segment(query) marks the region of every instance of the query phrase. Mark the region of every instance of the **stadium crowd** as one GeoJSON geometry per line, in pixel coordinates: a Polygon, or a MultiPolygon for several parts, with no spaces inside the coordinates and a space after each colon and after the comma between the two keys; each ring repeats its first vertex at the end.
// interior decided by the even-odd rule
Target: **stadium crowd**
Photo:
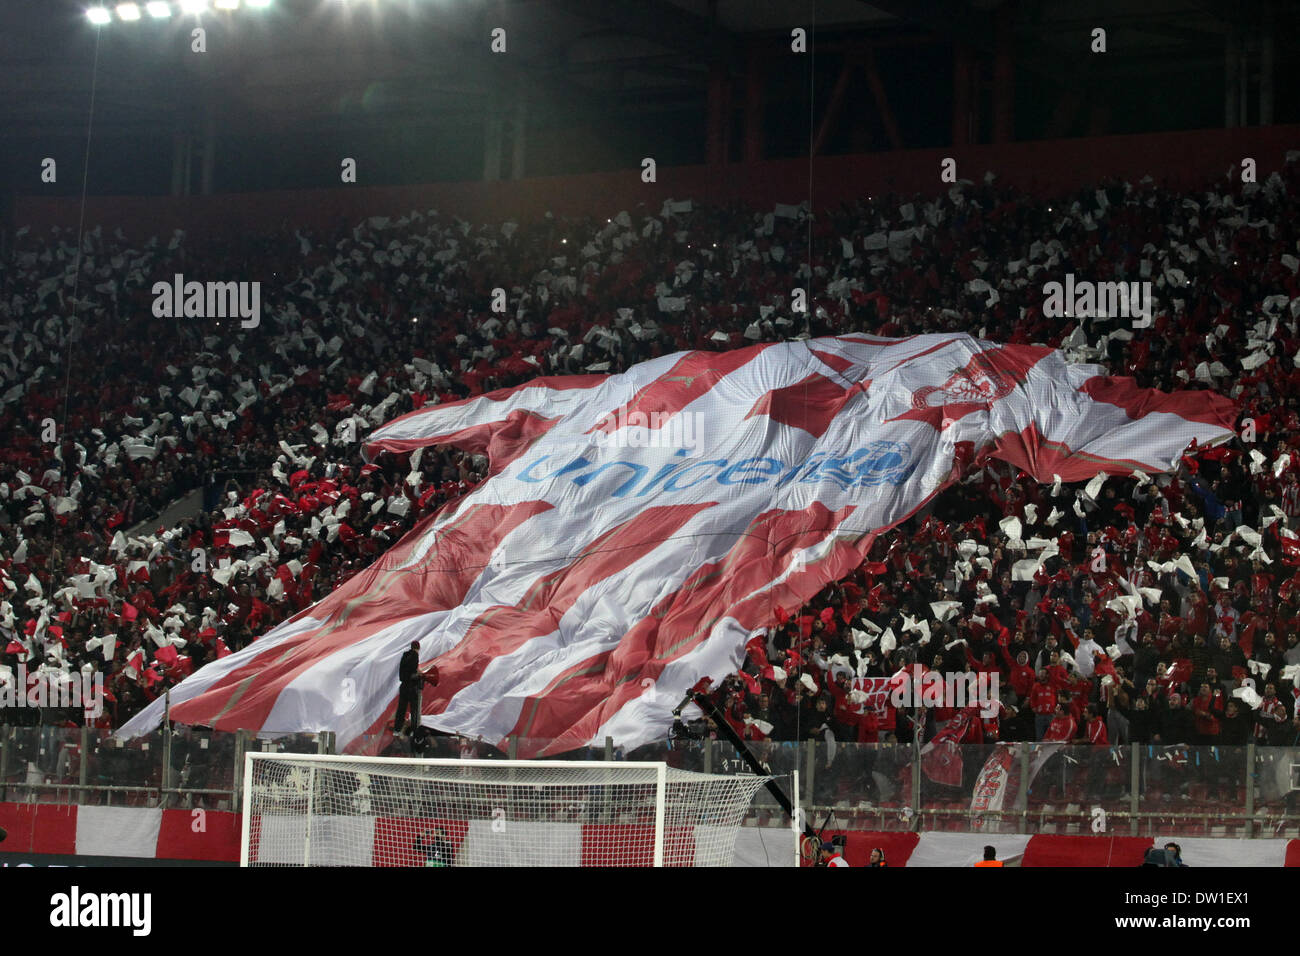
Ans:
{"type": "MultiPolygon", "coordinates": [[[[910,740],[909,713],[866,706],[865,682],[912,666],[999,674],[998,714],[959,722],[962,742],[1016,739],[1294,744],[1300,731],[1300,540],[1290,528],[1300,519],[1300,163],[1256,185],[1221,181],[1189,193],[1150,182],[1112,182],[1048,201],[986,179],[934,196],[873,196],[809,217],[807,207],[702,206],[685,200],[593,220],[469,224],[436,212],[230,240],[109,234],[20,231],[6,247],[0,278],[0,570],[0,683],[15,681],[18,665],[66,680],[80,671],[104,674],[109,704],[98,723],[113,727],[206,662],[239,649],[363,569],[424,516],[485,478],[486,460],[450,450],[362,459],[366,431],[409,410],[555,374],[612,371],[679,349],[719,350],[802,335],[965,331],[998,342],[1048,344],[1159,389],[1214,388],[1241,405],[1240,439],[1212,449],[1189,449],[1176,475],[1116,477],[1080,486],[1041,486],[999,461],[976,462],[934,505],[876,543],[867,563],[802,608],[779,609],[767,638],[752,641],[743,671],[717,683],[714,697],[737,732],[751,739],[910,740]],[[1154,283],[1153,326],[1135,330],[1128,318],[1049,318],[1041,287],[1068,274],[1154,283]],[[174,276],[262,283],[262,324],[154,317],[152,283],[174,276]],[[197,515],[161,528],[167,506],[195,490],[204,497],[197,515]],[[793,288],[811,289],[808,311],[792,309],[793,288]],[[507,312],[491,309],[496,287],[506,289],[507,312]]],[[[76,713],[3,710],[0,721],[78,720],[76,713]]],[[[929,710],[927,739],[957,710],[929,710]]]]}

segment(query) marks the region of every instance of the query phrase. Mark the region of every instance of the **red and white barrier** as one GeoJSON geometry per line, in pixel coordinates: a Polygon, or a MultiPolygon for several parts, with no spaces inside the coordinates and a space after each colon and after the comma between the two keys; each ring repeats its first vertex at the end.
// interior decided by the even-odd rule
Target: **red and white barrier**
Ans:
{"type": "Polygon", "coordinates": [[[1183,837],[1174,832],[1154,837],[1043,834],[1035,835],[928,832],[924,833],[849,831],[845,855],[851,866],[866,866],[873,848],[883,849],[888,866],[930,867],[935,866],[969,867],[982,858],[984,845],[993,845],[999,859],[1011,865],[1030,867],[1140,867],[1147,850],[1172,839],[1180,845],[1184,862],[1191,867],[1263,867],[1300,866],[1300,839],[1246,839],[1183,837]]]}
{"type": "MultiPolygon", "coordinates": [[[[851,866],[865,866],[874,847],[882,848],[889,866],[972,866],[988,843],[997,849],[999,860],[1026,867],[1137,867],[1148,848],[1171,838],[1180,844],[1184,861],[1193,867],[1265,867],[1300,866],[1300,839],[1220,839],[1167,834],[1159,838],[1091,835],[1038,835],[849,831],[845,856],[851,866]]],[[[232,812],[175,809],[100,807],[17,803],[0,803],[0,826],[8,831],[8,838],[0,847],[0,863],[9,854],[231,863],[239,861],[240,815],[232,812]]],[[[737,841],[736,864],[740,866],[791,866],[794,858],[793,834],[787,827],[751,828],[742,828],[737,841]]],[[[609,845],[608,827],[573,827],[571,835],[574,862],[600,863],[598,847],[609,845]]]]}
{"type": "Polygon", "coordinates": [[[174,809],[78,806],[18,803],[0,803],[0,826],[8,831],[8,838],[0,846],[0,858],[8,854],[71,855],[118,858],[224,862],[239,861],[240,815],[229,812],[174,809]]]}

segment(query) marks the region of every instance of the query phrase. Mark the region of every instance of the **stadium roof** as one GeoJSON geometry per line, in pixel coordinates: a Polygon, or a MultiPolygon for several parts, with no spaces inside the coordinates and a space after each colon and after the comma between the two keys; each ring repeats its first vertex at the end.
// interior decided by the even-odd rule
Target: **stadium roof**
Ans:
{"type": "MultiPolygon", "coordinates": [[[[942,145],[949,135],[954,47],[985,56],[984,90],[999,37],[1010,43],[1016,76],[1016,138],[1047,136],[1071,90],[1103,91],[1116,102],[1103,131],[1117,132],[1216,125],[1222,120],[1225,52],[1234,34],[1258,57],[1258,39],[1266,31],[1284,47],[1294,45],[1298,24],[1296,7],[1259,0],[1148,0],[1136,11],[1124,0],[1098,0],[1083,7],[1073,0],[875,0],[436,0],[272,0],[270,8],[188,14],[93,26],[84,13],[93,0],[0,4],[0,134],[13,152],[36,151],[42,141],[84,139],[89,125],[102,144],[151,141],[154,151],[170,149],[170,139],[204,129],[227,141],[275,139],[291,151],[291,139],[445,132],[449,152],[457,129],[481,145],[484,116],[512,115],[523,95],[529,133],[659,118],[666,132],[701,129],[708,107],[711,74],[732,80],[730,107],[740,115],[750,57],[762,57],[771,107],[778,113],[805,112],[791,127],[808,129],[806,103],[830,101],[843,57],[865,57],[905,128],[887,138],[877,129],[829,148],[845,150],[942,145]],[[816,25],[821,72],[808,90],[810,66],[785,59],[791,27],[816,25]],[[1088,32],[1097,25],[1107,27],[1109,51],[1104,59],[1088,54],[1088,32]],[[207,53],[191,52],[190,32],[198,22],[206,28],[207,53]],[[507,54],[490,52],[490,30],[506,29],[507,54]],[[1209,100],[1196,112],[1185,100],[1209,100]]],[[[530,172],[579,171],[585,158],[561,141],[530,153],[530,172]]],[[[1291,87],[1280,74],[1277,88],[1280,111],[1291,87]]],[[[685,134],[687,154],[699,147],[699,135],[685,134]]],[[[1276,54],[1279,71],[1297,58],[1276,54]]]]}

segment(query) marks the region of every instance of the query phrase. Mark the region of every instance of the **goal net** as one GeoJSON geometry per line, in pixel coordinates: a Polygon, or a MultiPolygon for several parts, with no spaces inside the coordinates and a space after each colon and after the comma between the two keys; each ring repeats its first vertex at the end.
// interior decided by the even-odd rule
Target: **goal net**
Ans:
{"type": "Polygon", "coordinates": [[[411,759],[252,753],[246,754],[241,864],[255,866],[730,866],[739,827],[754,795],[768,778],[694,773],[673,769],[662,763],[411,759]]]}

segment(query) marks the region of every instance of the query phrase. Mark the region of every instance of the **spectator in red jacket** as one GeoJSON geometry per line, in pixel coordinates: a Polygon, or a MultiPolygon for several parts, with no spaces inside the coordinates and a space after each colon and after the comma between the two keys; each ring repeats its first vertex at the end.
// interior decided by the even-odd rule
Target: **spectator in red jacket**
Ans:
{"type": "Polygon", "coordinates": [[[1213,687],[1209,682],[1203,682],[1197,696],[1193,699],[1192,707],[1196,737],[1195,742],[1199,744],[1212,744],[1217,742],[1221,729],[1220,720],[1224,715],[1224,695],[1222,689],[1213,687]]]}
{"type": "Polygon", "coordinates": [[[1038,677],[1030,692],[1030,708],[1035,716],[1035,739],[1042,740],[1050,725],[1057,707],[1057,694],[1049,679],[1046,668],[1042,668],[1038,673],[1038,677]]]}
{"type": "Polygon", "coordinates": [[[1094,704],[1088,704],[1086,712],[1086,721],[1083,731],[1082,739],[1090,744],[1098,746],[1108,746],[1109,743],[1106,720],[1100,715],[1098,706],[1094,704]]]}
{"type": "Polygon", "coordinates": [[[1061,660],[1061,652],[1053,651],[1050,657],[1050,663],[1046,669],[1048,674],[1049,680],[1053,687],[1059,692],[1066,690],[1072,685],[1072,677],[1067,667],[1061,660]]]}
{"type": "Polygon", "coordinates": [[[1019,701],[1025,701],[1029,698],[1035,679],[1034,669],[1029,664],[1029,655],[1027,651],[1019,651],[1013,662],[1006,650],[1002,649],[1004,658],[1007,662],[1010,669],[1009,683],[1019,701]]]}
{"type": "Polygon", "coordinates": [[[1043,739],[1055,741],[1071,741],[1075,739],[1077,731],[1078,723],[1063,704],[1057,706],[1054,716],[1043,739]]]}
{"type": "Polygon", "coordinates": [[[1289,743],[1288,732],[1289,713],[1286,704],[1277,694],[1276,685],[1270,682],[1265,687],[1260,706],[1256,712],[1255,738],[1259,744],[1280,745],[1289,743]]]}

